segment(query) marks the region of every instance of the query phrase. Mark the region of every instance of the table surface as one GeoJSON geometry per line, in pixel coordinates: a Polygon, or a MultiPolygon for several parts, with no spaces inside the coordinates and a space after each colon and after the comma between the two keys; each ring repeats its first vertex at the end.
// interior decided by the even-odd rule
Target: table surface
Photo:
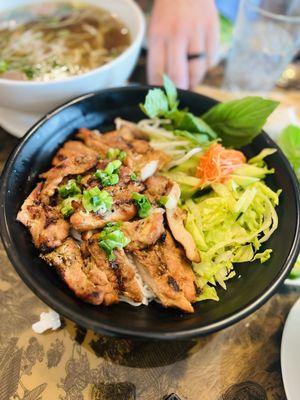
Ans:
{"type": "MultiPolygon", "coordinates": [[[[78,400],[82,399],[105,400],[162,400],[174,393],[173,400],[178,397],[183,400],[286,400],[282,382],[280,362],[280,346],[283,327],[289,310],[300,295],[300,288],[287,286],[282,286],[278,293],[259,310],[241,322],[220,332],[192,341],[155,342],[110,338],[84,330],[68,320],[63,320],[63,327],[57,331],[39,335],[32,332],[31,325],[39,319],[40,312],[49,310],[23,283],[13,269],[1,244],[0,246],[0,400],[16,399],[21,400],[78,400]]],[[[19,141],[0,129],[0,171],[13,148],[19,141]]],[[[140,62],[135,73],[136,81],[144,81],[143,61],[140,62]]],[[[216,71],[215,77],[209,76],[207,82],[211,84],[218,82],[220,73],[216,71]]],[[[203,86],[203,91],[209,94],[209,88],[203,86]]]]}

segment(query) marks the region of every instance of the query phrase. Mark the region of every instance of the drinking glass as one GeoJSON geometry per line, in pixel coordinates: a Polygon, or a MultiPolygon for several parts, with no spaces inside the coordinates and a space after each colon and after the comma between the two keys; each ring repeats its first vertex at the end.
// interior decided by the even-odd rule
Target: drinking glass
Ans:
{"type": "Polygon", "coordinates": [[[271,90],[275,85],[285,68],[300,49],[300,0],[242,0],[240,6],[237,19],[232,46],[226,66],[224,86],[227,89],[235,91],[260,91],[265,92],[271,90]]]}

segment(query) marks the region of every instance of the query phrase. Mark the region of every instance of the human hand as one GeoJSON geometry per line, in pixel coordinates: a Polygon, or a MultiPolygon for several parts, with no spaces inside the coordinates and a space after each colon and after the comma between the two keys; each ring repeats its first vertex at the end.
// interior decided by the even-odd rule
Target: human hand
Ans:
{"type": "Polygon", "coordinates": [[[214,0],[155,0],[150,22],[149,33],[148,70],[148,80],[150,84],[157,85],[162,84],[162,74],[165,73],[173,80],[177,87],[185,89],[189,88],[194,89],[203,78],[207,68],[213,64],[214,59],[219,40],[219,22],[218,15],[214,0]],[[198,54],[204,52],[204,57],[195,58],[188,60],[188,55],[198,54]]]}

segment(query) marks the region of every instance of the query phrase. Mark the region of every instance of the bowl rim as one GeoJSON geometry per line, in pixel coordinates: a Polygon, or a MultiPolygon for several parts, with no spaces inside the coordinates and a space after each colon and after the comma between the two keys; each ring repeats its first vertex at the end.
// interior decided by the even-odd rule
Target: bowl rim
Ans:
{"type": "Polygon", "coordinates": [[[120,0],[127,4],[129,9],[133,12],[132,16],[136,18],[137,26],[138,31],[136,36],[127,48],[119,55],[114,59],[98,67],[86,72],[80,74],[59,79],[55,80],[43,81],[24,81],[13,79],[5,79],[0,77],[0,86],[6,86],[23,87],[34,86],[36,87],[41,86],[41,89],[47,85],[50,86],[57,86],[61,84],[68,83],[76,83],[82,79],[87,78],[106,70],[112,68],[124,60],[144,38],[146,27],[145,17],[139,5],[133,0],[120,0]]]}
{"type": "MultiPolygon", "coordinates": [[[[168,340],[190,339],[218,331],[234,324],[246,317],[263,305],[275,292],[276,290],[283,282],[292,268],[298,256],[300,248],[300,185],[292,167],[282,151],[274,141],[262,130],[262,134],[270,145],[277,149],[277,153],[281,159],[291,179],[296,201],[296,227],[295,234],[289,255],[282,266],[279,272],[269,284],[263,294],[258,296],[244,307],[231,315],[222,318],[208,325],[186,330],[178,330],[174,332],[138,331],[134,331],[129,328],[121,328],[103,323],[99,320],[93,321],[84,315],[76,313],[75,318],[73,311],[69,307],[52,297],[47,290],[35,284],[31,274],[24,273],[22,263],[17,253],[11,247],[12,240],[5,211],[8,205],[6,203],[6,195],[8,188],[7,182],[13,165],[21,152],[24,145],[37,131],[40,127],[52,117],[69,107],[84,100],[104,93],[107,94],[131,90],[147,90],[160,86],[136,85],[132,85],[96,91],[75,98],[54,109],[37,122],[26,134],[10,155],[4,167],[0,180],[0,233],[5,250],[12,265],[18,274],[28,287],[46,304],[60,314],[81,326],[96,332],[111,336],[132,337],[141,339],[168,340]]],[[[197,93],[179,89],[178,92],[200,96],[205,100],[220,103],[212,98],[197,93]]]]}

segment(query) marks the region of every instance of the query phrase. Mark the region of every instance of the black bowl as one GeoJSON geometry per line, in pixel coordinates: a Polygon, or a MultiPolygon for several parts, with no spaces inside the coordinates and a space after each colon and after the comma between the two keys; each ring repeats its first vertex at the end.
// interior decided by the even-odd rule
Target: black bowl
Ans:
{"type": "MultiPolygon", "coordinates": [[[[288,274],[299,252],[300,209],[298,184],[292,169],[283,154],[265,133],[260,134],[251,145],[244,149],[249,157],[266,147],[274,147],[279,150],[268,158],[268,165],[275,168],[276,173],[268,178],[268,183],[274,190],[279,188],[283,190],[277,210],[280,222],[278,228],[266,245],[275,251],[270,260],[262,265],[258,262],[236,266],[237,276],[228,282],[228,291],[219,288],[220,302],[209,301],[197,303],[194,314],[183,314],[175,310],[163,308],[154,302],[148,306],[134,307],[123,303],[110,307],[94,306],[87,304],[76,298],[73,294],[57,276],[54,270],[40,259],[27,231],[22,225],[16,222],[16,215],[22,203],[37,182],[39,173],[49,168],[51,158],[57,150],[79,127],[98,128],[103,131],[111,129],[115,118],[119,116],[136,122],[143,117],[138,104],[144,100],[148,87],[133,86],[106,90],[83,96],[66,104],[49,114],[30,130],[11,155],[2,175],[0,214],[2,240],[10,260],[20,276],[33,292],[52,308],[82,326],[106,334],[161,339],[170,339],[189,338],[212,332],[230,325],[246,316],[258,308],[272,295],[288,274]]],[[[214,100],[188,91],[179,91],[180,105],[199,115],[217,103],[214,100]]]]}

